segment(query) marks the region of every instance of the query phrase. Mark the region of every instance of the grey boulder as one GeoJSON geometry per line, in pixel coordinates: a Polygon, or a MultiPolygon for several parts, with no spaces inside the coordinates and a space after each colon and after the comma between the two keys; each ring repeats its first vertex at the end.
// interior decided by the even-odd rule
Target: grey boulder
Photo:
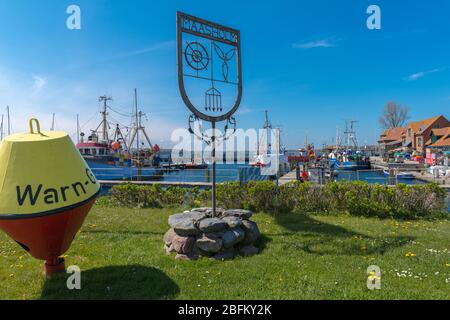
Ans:
{"type": "Polygon", "coordinates": [[[196,244],[198,248],[206,252],[211,253],[216,253],[220,251],[222,247],[222,239],[212,236],[207,236],[205,235],[201,238],[197,239],[196,244]]]}
{"type": "Polygon", "coordinates": [[[250,219],[253,214],[252,211],[241,209],[228,209],[230,210],[225,210],[222,214],[222,216],[233,216],[238,217],[242,219],[250,219]]]}
{"type": "Polygon", "coordinates": [[[208,218],[201,220],[198,225],[198,227],[202,232],[207,233],[219,232],[227,228],[227,224],[221,219],[217,218],[208,218]]]}
{"type": "Polygon", "coordinates": [[[242,224],[241,219],[239,217],[231,216],[227,216],[221,219],[227,224],[229,228],[233,228],[238,227],[242,224]]]}
{"type": "Polygon", "coordinates": [[[179,214],[171,215],[168,220],[169,225],[171,226],[178,235],[186,236],[193,235],[197,235],[201,233],[196,227],[197,222],[205,217],[205,213],[201,212],[189,212],[187,213],[183,213],[179,214]]]}
{"type": "Polygon", "coordinates": [[[256,223],[252,221],[244,220],[242,222],[242,228],[244,229],[245,233],[245,237],[243,241],[243,244],[245,244],[249,245],[254,243],[260,236],[260,232],[258,227],[256,223]]]}
{"type": "MultiPolygon", "coordinates": [[[[198,208],[195,208],[190,211],[195,212],[202,212],[209,216],[213,215],[212,214],[212,208],[210,207],[202,207],[198,208]]],[[[222,214],[225,210],[222,208],[218,207],[217,209],[216,207],[216,213],[218,214],[222,214]]]]}
{"type": "Polygon", "coordinates": [[[230,248],[232,247],[241,241],[245,238],[245,233],[241,228],[237,227],[229,230],[224,233],[222,237],[223,242],[223,246],[226,248],[230,248]]]}

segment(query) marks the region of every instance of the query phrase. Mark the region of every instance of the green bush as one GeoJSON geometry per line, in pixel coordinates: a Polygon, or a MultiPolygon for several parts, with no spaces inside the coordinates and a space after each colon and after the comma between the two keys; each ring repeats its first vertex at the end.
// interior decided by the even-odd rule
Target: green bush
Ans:
{"type": "MultiPolygon", "coordinates": [[[[218,206],[226,208],[240,208],[247,209],[257,212],[265,212],[273,214],[296,212],[322,214],[328,214],[345,213],[356,216],[387,218],[412,219],[441,216],[449,217],[445,201],[446,191],[435,184],[413,185],[398,185],[394,187],[376,184],[372,185],[362,181],[348,181],[332,182],[322,186],[309,183],[294,182],[279,186],[270,181],[257,182],[253,181],[241,186],[238,182],[230,182],[218,184],[216,193],[218,206]]],[[[196,207],[211,205],[211,191],[194,188],[185,188],[175,187],[163,188],[159,185],[143,186],[127,184],[112,187],[109,198],[101,197],[97,204],[144,208],[156,208],[172,206],[196,207]]]]}
{"type": "Polygon", "coordinates": [[[143,186],[145,185],[122,184],[111,188],[110,193],[111,199],[110,203],[106,203],[103,199],[101,203],[108,205],[115,205],[136,208],[160,208],[168,206],[194,206],[198,204],[198,200],[199,192],[198,188],[193,188],[187,189],[179,187],[162,188],[159,184],[143,186]]]}
{"type": "MultiPolygon", "coordinates": [[[[218,206],[226,208],[244,208],[246,201],[246,188],[241,186],[239,182],[229,182],[217,185],[216,194],[218,206]]],[[[209,196],[203,200],[211,200],[211,192],[208,192],[207,196],[209,196]]]]}

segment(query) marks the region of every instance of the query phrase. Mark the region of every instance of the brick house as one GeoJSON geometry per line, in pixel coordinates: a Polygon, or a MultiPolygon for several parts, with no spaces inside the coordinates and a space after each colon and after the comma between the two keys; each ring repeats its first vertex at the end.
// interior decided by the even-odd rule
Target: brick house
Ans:
{"type": "Polygon", "coordinates": [[[427,147],[432,149],[436,149],[444,151],[450,151],[450,125],[449,127],[437,129],[432,129],[430,139],[427,143],[427,147]]]}
{"type": "Polygon", "coordinates": [[[399,127],[397,128],[390,128],[386,130],[380,135],[380,139],[378,141],[379,148],[381,154],[384,154],[390,151],[402,146],[403,144],[403,136],[406,131],[406,127],[399,127]]]}
{"type": "Polygon", "coordinates": [[[432,139],[432,135],[438,133],[443,133],[440,131],[436,131],[436,129],[440,129],[450,127],[450,123],[444,116],[440,115],[435,117],[415,122],[412,122],[408,124],[405,131],[402,135],[403,146],[407,146],[418,152],[418,153],[425,154],[426,147],[433,144],[432,139]]]}

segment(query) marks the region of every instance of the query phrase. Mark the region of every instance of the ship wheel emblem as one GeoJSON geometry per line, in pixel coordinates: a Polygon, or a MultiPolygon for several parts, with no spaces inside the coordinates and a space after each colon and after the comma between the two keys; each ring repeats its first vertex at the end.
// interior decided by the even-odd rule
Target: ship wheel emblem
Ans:
{"type": "Polygon", "coordinates": [[[184,52],[185,59],[189,66],[196,71],[200,71],[206,69],[209,63],[209,56],[207,51],[205,47],[200,43],[195,41],[196,42],[191,42],[187,43],[186,48],[184,52]]]}

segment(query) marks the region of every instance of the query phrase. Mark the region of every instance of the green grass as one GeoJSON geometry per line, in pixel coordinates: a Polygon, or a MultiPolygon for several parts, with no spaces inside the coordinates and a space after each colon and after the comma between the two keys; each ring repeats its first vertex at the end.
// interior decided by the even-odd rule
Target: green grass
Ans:
{"type": "Polygon", "coordinates": [[[168,215],[175,213],[175,209],[169,210],[110,208],[95,206],[66,256],[66,265],[78,265],[82,271],[82,291],[69,291],[65,286],[67,275],[63,274],[47,281],[43,275],[43,262],[35,260],[4,234],[0,232],[0,299],[108,299],[113,298],[140,299],[450,299],[450,293],[450,262],[450,220],[402,222],[344,216],[313,216],[296,214],[282,215],[275,217],[264,214],[255,214],[254,219],[259,225],[263,235],[259,245],[262,249],[260,255],[223,262],[204,259],[193,262],[178,262],[163,253],[162,237],[168,227],[166,223],[168,215]],[[381,269],[381,289],[371,291],[366,288],[367,270],[368,265],[378,265],[381,269]],[[406,256],[408,252],[416,255],[406,256]]]}

